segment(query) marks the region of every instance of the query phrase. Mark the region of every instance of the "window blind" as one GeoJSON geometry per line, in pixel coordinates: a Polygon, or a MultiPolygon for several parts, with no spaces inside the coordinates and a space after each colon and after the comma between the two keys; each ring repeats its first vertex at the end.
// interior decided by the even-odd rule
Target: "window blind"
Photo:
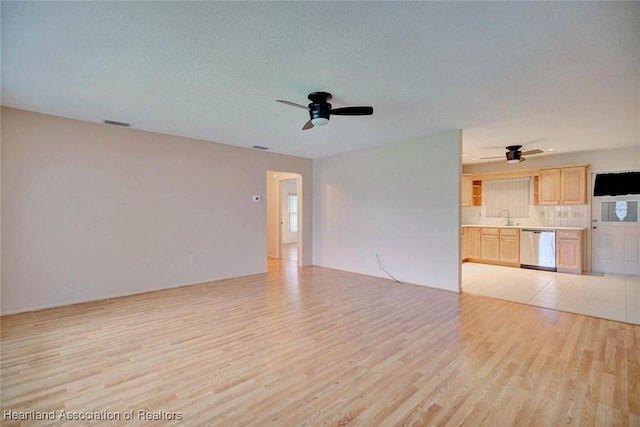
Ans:
{"type": "MultiPolygon", "coordinates": [[[[530,188],[530,178],[519,178],[517,179],[491,180],[483,181],[484,198],[486,207],[486,217],[499,217],[502,210],[504,209],[508,210],[511,218],[525,218],[529,216],[530,188]]],[[[502,216],[506,217],[506,212],[502,216]]]]}
{"type": "Polygon", "coordinates": [[[297,201],[297,193],[288,193],[288,200],[289,222],[289,232],[297,232],[297,208],[298,210],[297,201]]]}

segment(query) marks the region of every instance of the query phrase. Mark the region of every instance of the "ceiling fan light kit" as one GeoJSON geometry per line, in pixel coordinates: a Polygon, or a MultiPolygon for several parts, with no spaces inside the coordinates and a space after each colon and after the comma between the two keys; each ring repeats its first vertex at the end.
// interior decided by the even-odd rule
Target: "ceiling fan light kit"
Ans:
{"type": "Polygon", "coordinates": [[[289,101],[281,100],[276,101],[292,106],[308,110],[310,118],[301,129],[306,130],[318,126],[323,126],[328,124],[331,115],[349,115],[353,116],[362,115],[373,115],[373,108],[369,106],[343,107],[342,108],[332,109],[332,105],[328,102],[332,97],[331,93],[323,92],[313,92],[307,96],[311,102],[307,107],[289,101]]]}
{"type": "Polygon", "coordinates": [[[327,124],[328,124],[329,120],[328,118],[322,117],[315,117],[311,119],[311,123],[315,126],[323,126],[327,124]]]}

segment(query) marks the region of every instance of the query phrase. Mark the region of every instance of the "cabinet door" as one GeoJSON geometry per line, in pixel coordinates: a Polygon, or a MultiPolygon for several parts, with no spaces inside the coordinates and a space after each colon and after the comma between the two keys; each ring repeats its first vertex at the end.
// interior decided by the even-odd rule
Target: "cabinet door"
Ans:
{"type": "Polygon", "coordinates": [[[481,256],[483,260],[490,261],[499,261],[499,247],[500,239],[498,235],[486,234],[482,234],[481,245],[481,256]]]}
{"type": "Polygon", "coordinates": [[[586,167],[570,167],[561,169],[561,199],[563,204],[586,204],[586,167]]]}
{"type": "Polygon", "coordinates": [[[467,246],[467,254],[468,258],[473,259],[481,259],[481,234],[479,228],[467,228],[465,231],[466,242],[467,246]]]}
{"type": "Polygon", "coordinates": [[[581,274],[582,267],[581,256],[581,244],[580,240],[572,239],[558,239],[556,245],[557,254],[556,265],[558,272],[581,274]]]}
{"type": "Polygon", "coordinates": [[[467,241],[467,237],[464,226],[461,231],[461,261],[465,261],[468,257],[467,241]]]}
{"type": "Polygon", "coordinates": [[[462,175],[461,184],[462,185],[461,192],[461,206],[466,207],[472,206],[472,179],[471,175],[462,175]]]}
{"type": "Polygon", "coordinates": [[[561,196],[561,171],[558,167],[554,169],[543,169],[539,170],[538,191],[538,204],[543,205],[556,205],[560,204],[561,196]]]}
{"type": "Polygon", "coordinates": [[[519,236],[500,236],[500,261],[515,264],[519,264],[519,236]]]}
{"type": "Polygon", "coordinates": [[[583,233],[575,230],[558,230],[556,233],[556,266],[558,272],[578,274],[582,274],[582,266],[583,250],[582,246],[583,238],[583,233]]]}

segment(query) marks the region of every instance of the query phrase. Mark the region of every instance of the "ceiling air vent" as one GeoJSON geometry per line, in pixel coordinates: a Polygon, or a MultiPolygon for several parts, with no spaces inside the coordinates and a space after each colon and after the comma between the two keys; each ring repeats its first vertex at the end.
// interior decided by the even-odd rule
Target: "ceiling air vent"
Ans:
{"type": "Polygon", "coordinates": [[[104,120],[104,124],[112,125],[116,126],[125,127],[129,127],[132,125],[129,123],[127,123],[109,120],[104,120]]]}
{"type": "Polygon", "coordinates": [[[255,146],[252,146],[252,148],[260,150],[267,150],[270,148],[266,147],[257,145],[253,145],[255,146]]]}

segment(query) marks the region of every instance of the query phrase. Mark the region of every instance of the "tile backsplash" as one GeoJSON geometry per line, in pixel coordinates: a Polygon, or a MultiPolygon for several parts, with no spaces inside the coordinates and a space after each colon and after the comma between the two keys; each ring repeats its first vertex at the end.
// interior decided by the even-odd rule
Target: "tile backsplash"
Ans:
{"type": "MultiPolygon", "coordinates": [[[[565,205],[549,206],[529,205],[528,217],[524,218],[513,218],[514,225],[534,226],[583,227],[587,227],[590,214],[589,209],[589,205],[565,205]]],[[[483,205],[482,207],[462,207],[462,223],[466,225],[506,225],[507,218],[490,218],[486,217],[485,209],[483,205]]]]}
{"type": "Polygon", "coordinates": [[[560,205],[556,206],[534,206],[538,216],[541,220],[541,225],[550,226],[562,226],[587,227],[589,218],[589,205],[560,205]]]}

